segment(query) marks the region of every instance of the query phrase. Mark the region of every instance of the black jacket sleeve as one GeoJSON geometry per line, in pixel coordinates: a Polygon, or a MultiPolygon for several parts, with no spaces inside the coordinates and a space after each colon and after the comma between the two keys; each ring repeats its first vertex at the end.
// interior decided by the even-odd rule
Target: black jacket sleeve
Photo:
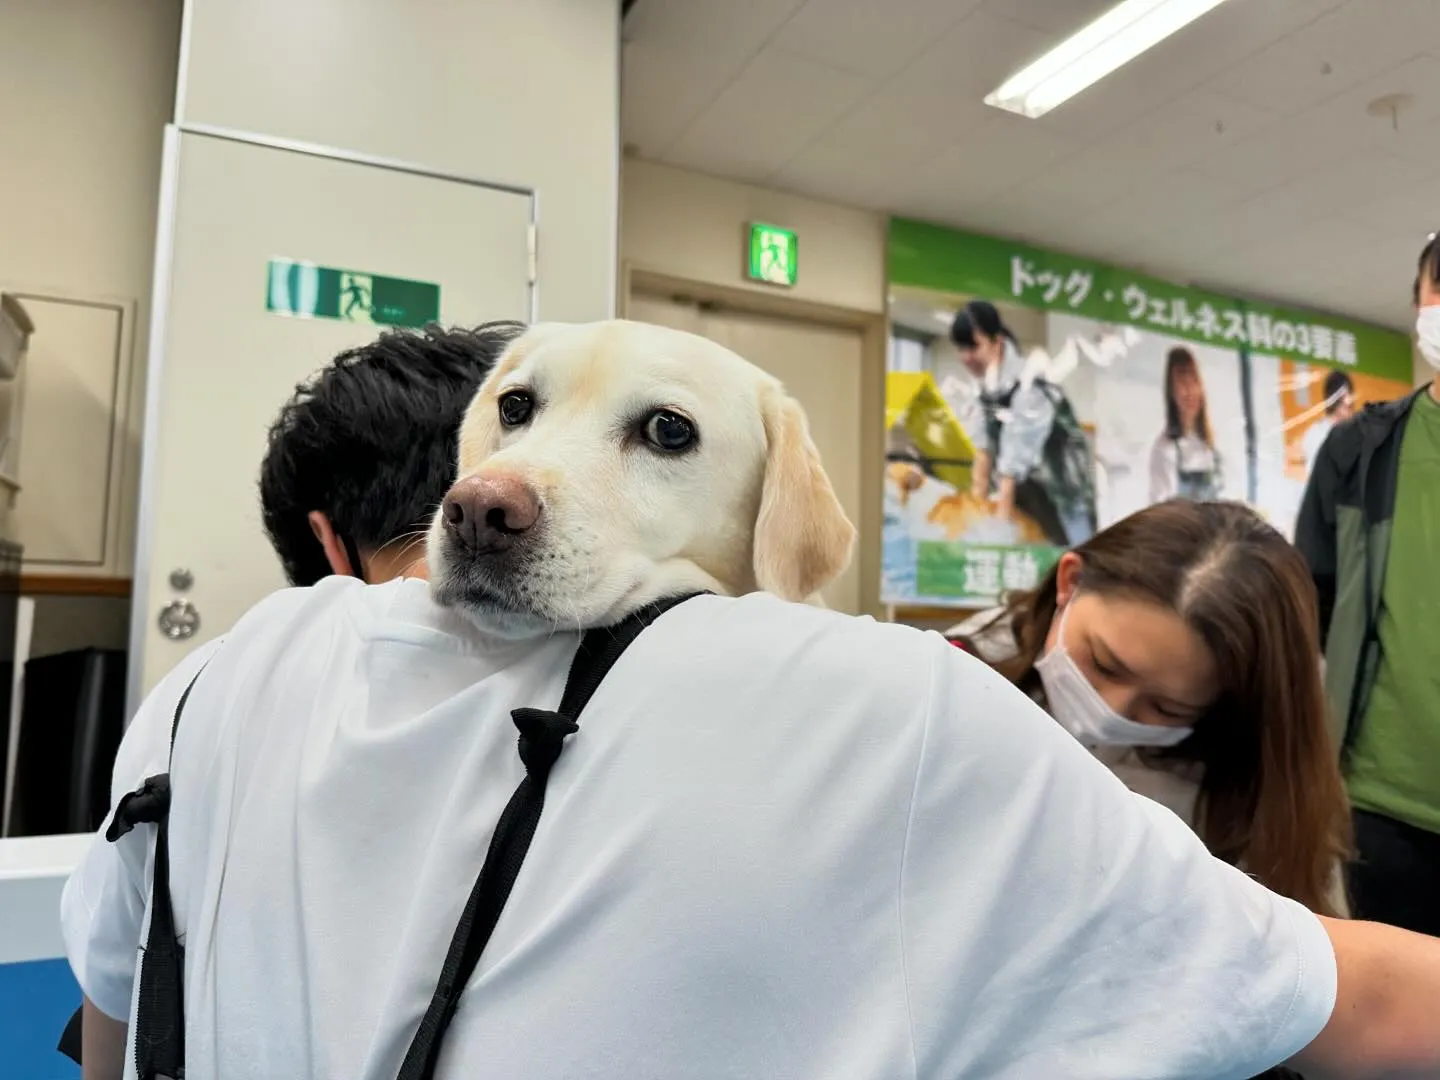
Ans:
{"type": "Polygon", "coordinates": [[[1323,649],[1327,637],[1336,594],[1337,559],[1336,505],[1340,483],[1336,439],[1341,429],[1336,429],[1329,434],[1317,455],[1303,498],[1296,523],[1295,544],[1307,562],[1318,594],[1320,622],[1319,629],[1323,649]]]}

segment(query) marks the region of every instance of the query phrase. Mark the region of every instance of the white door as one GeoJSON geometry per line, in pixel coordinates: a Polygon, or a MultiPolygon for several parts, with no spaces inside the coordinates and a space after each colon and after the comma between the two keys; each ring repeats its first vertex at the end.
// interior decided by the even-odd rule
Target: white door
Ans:
{"type": "Polygon", "coordinates": [[[138,527],[130,689],[131,707],[191,648],[224,632],[256,601],[285,582],[263,532],[258,506],[257,477],[269,425],[298,383],[344,349],[372,340],[382,327],[335,319],[289,317],[267,312],[268,265],[276,257],[440,286],[440,321],[452,325],[530,316],[532,197],[522,193],[309,153],[172,130],[167,139],[166,177],[172,196],[171,238],[167,245],[165,205],[157,251],[157,288],[138,527]],[[157,619],[166,603],[187,599],[200,619],[194,636],[173,641],[160,632],[157,619]],[[172,586],[171,574],[186,569],[194,583],[183,595],[172,586]]]}
{"type": "MultiPolygon", "coordinates": [[[[629,318],[689,331],[719,343],[782,381],[807,412],[811,432],[840,502],[853,523],[860,525],[863,470],[874,466],[862,457],[863,342],[858,330],[690,304],[640,293],[630,298],[629,318]]],[[[825,602],[838,611],[860,612],[860,578],[855,560],[846,572],[824,591],[825,602]]]]}

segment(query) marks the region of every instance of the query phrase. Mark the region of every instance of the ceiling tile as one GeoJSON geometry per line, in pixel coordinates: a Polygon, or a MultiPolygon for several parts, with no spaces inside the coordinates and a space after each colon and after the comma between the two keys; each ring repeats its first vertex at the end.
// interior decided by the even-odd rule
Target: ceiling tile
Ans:
{"type": "Polygon", "coordinates": [[[1239,185],[1181,168],[1139,182],[1117,185],[1116,198],[1091,217],[1095,225],[1112,233],[1138,236],[1144,244],[1149,245],[1172,231],[1193,227],[1201,227],[1246,199],[1250,193],[1239,185]]]}
{"type": "Polygon", "coordinates": [[[1245,0],[1221,5],[1040,119],[1078,134],[1099,135],[1108,132],[1123,133],[1125,125],[1203,84],[1251,53],[1314,19],[1316,14],[1295,0],[1245,0]]]}
{"type": "Polygon", "coordinates": [[[640,0],[624,20],[622,34],[625,41],[644,41],[659,45],[693,49],[697,46],[708,46],[717,51],[745,50],[753,54],[803,5],[804,0],[726,0],[722,4],[710,0],[640,0]]]}
{"type": "Polygon", "coordinates": [[[999,195],[1052,168],[1077,149],[1072,139],[1032,124],[1024,118],[998,110],[970,136],[919,166],[889,193],[898,205],[924,211],[924,216],[943,223],[982,212],[999,195]]]}
{"type": "Polygon", "coordinates": [[[851,108],[868,87],[863,77],[771,47],[764,48],[729,86],[686,131],[664,159],[669,163],[748,180],[766,179],[851,108]]]}
{"type": "Polygon", "coordinates": [[[706,106],[712,102],[798,8],[804,0],[729,0],[721,5],[706,0],[641,0],[623,22],[621,136],[648,157],[662,156],[706,106]]]}
{"type": "Polygon", "coordinates": [[[1339,93],[1383,68],[1385,61],[1374,49],[1348,47],[1347,39],[1355,40],[1354,13],[1347,9],[1319,19],[1290,36],[1273,43],[1226,70],[1214,80],[1214,85],[1229,95],[1283,113],[1297,113],[1339,93]]]}
{"type": "Polygon", "coordinates": [[[888,109],[881,98],[872,98],[845,116],[821,136],[802,148],[774,174],[776,183],[797,191],[811,190],[824,197],[867,206],[893,188],[901,179],[935,153],[936,135],[921,116],[910,116],[888,109]]]}
{"type": "Polygon", "coordinates": [[[1182,96],[1153,110],[1137,120],[1112,133],[1101,142],[1101,148],[1115,154],[1117,159],[1140,158],[1172,167],[1214,155],[1270,127],[1278,118],[1277,114],[1207,91],[1197,91],[1182,96]]]}
{"type": "Polygon", "coordinates": [[[1115,5],[1118,0],[1068,0],[1060,4],[1052,0],[984,0],[984,5],[989,11],[1012,21],[1027,25],[1051,34],[1056,42],[1080,29],[1115,5]]]}
{"type": "Polygon", "coordinates": [[[639,154],[658,159],[671,147],[697,115],[731,83],[737,71],[748,62],[747,58],[717,53],[693,57],[687,51],[677,52],[650,43],[632,42],[624,45],[621,78],[621,124],[623,141],[639,154]]]}
{"type": "Polygon", "coordinates": [[[892,0],[882,5],[870,0],[809,0],[777,34],[773,43],[801,55],[878,79],[892,76],[933,43],[936,37],[952,27],[974,7],[978,0],[892,0]]]}
{"type": "Polygon", "coordinates": [[[943,103],[965,102],[977,104],[1004,79],[1044,51],[1053,42],[1053,36],[981,9],[973,12],[934,41],[929,49],[905,72],[896,81],[922,93],[936,95],[943,103]]]}
{"type": "Polygon", "coordinates": [[[1421,237],[1440,228],[1440,201],[1434,180],[1428,178],[1385,197],[1358,199],[1346,212],[1347,216],[1386,233],[1399,233],[1416,237],[1421,237]]]}

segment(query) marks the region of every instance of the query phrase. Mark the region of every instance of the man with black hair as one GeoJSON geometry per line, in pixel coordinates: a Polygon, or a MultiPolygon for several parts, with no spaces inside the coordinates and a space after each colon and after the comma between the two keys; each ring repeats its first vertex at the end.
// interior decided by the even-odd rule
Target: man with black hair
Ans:
{"type": "Polygon", "coordinates": [[[1349,881],[1356,916],[1440,935],[1440,678],[1440,581],[1435,574],[1436,551],[1440,551],[1440,240],[1432,233],[1420,256],[1413,294],[1419,352],[1436,371],[1435,379],[1398,401],[1369,405],[1355,417],[1335,427],[1317,456],[1297,522],[1296,543],[1308,561],[1319,593],[1331,719],[1336,742],[1342,749],[1350,797],[1354,805],[1357,855],[1349,881]]]}
{"type": "Polygon", "coordinates": [[[352,575],[375,584],[404,574],[421,575],[425,527],[455,476],[456,433],[465,410],[497,356],[524,326],[507,320],[466,329],[431,326],[419,331],[388,331],[369,344],[341,353],[330,365],[296,389],[271,428],[259,482],[264,525],[292,585],[311,585],[330,573],[352,575]]]}
{"type": "Polygon", "coordinates": [[[1302,439],[1305,473],[1307,477],[1311,474],[1320,449],[1335,426],[1349,419],[1355,412],[1355,399],[1353,382],[1346,371],[1333,368],[1326,376],[1323,383],[1323,415],[1312,422],[1305,432],[1302,439]]]}
{"type": "MultiPolygon", "coordinates": [[[[371,343],[340,353],[332,363],[298,387],[271,427],[259,482],[264,525],[291,585],[310,586],[331,573],[353,576],[375,585],[402,576],[425,577],[424,536],[430,518],[454,479],[459,421],[503,348],[525,328],[521,323],[497,320],[472,329],[439,327],[387,331],[371,343]]],[[[82,1055],[89,1060],[86,1076],[116,1076],[124,1055],[126,1022],[108,1017],[86,999],[82,1055]]],[[[134,976],[135,950],[122,947],[106,967],[122,987],[134,976]]],[[[91,874],[124,876],[110,845],[102,845],[91,874]]],[[[82,1057],[81,1024],[71,1021],[59,1048],[78,1062],[82,1057]]],[[[217,641],[197,652],[213,652],[217,641]]],[[[137,946],[141,926],[133,926],[137,946]]]]}

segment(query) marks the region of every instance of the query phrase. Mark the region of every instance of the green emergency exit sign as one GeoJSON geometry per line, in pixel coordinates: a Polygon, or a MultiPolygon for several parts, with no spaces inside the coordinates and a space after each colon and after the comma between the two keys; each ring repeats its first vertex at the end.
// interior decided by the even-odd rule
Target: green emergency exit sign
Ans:
{"type": "Polygon", "coordinates": [[[320,266],[313,263],[285,258],[272,258],[268,265],[266,308],[272,313],[310,318],[327,318],[343,321],[405,327],[418,327],[439,320],[440,287],[436,284],[384,276],[368,272],[320,266]]]}
{"type": "Polygon", "coordinates": [[[749,228],[748,261],[748,275],[751,279],[773,285],[792,287],[796,283],[798,271],[798,240],[794,231],[763,223],[750,223],[749,228]]]}

